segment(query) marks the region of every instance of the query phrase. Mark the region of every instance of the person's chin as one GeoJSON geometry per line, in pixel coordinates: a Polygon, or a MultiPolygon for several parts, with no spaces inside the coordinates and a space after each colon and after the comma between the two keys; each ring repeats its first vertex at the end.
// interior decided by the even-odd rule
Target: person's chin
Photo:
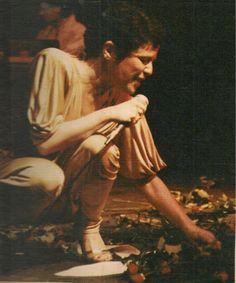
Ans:
{"type": "Polygon", "coordinates": [[[130,92],[128,93],[132,95],[135,94],[135,93],[140,86],[140,83],[133,82],[127,85],[127,91],[130,92]]]}

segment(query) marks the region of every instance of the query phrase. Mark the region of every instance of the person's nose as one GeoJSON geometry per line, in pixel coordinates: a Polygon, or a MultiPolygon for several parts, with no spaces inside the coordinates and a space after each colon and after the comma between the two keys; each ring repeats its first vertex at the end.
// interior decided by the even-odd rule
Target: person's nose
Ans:
{"type": "Polygon", "coordinates": [[[144,71],[145,75],[148,76],[152,75],[153,71],[153,62],[151,61],[145,66],[144,71]]]}

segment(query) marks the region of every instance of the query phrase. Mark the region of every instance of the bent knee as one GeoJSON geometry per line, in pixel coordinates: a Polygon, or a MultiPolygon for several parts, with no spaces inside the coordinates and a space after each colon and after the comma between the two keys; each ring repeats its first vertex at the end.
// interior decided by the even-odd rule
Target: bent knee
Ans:
{"type": "Polygon", "coordinates": [[[83,151],[87,151],[89,154],[93,156],[97,154],[104,148],[105,144],[105,143],[107,139],[105,136],[98,134],[94,135],[92,135],[85,140],[80,146],[83,150],[83,151]]]}
{"type": "Polygon", "coordinates": [[[98,157],[95,162],[95,166],[93,169],[95,174],[98,174],[100,177],[108,179],[113,180],[116,178],[119,171],[120,165],[119,161],[120,155],[119,149],[118,148],[115,144],[111,143],[109,145],[105,145],[105,143],[107,139],[105,136],[98,134],[88,137],[81,145],[81,147],[82,151],[89,161],[90,160],[95,156],[99,156],[98,157]]]}
{"type": "Polygon", "coordinates": [[[97,167],[100,169],[100,175],[107,179],[111,179],[111,180],[115,179],[118,173],[120,168],[120,164],[119,160],[120,158],[120,153],[119,149],[116,145],[112,144],[111,145],[106,148],[105,148],[104,152],[101,153],[101,157],[99,160],[100,164],[101,165],[97,167]]]}
{"type": "Polygon", "coordinates": [[[118,147],[114,144],[112,142],[109,146],[104,149],[104,152],[101,153],[103,162],[107,163],[106,162],[108,161],[114,165],[119,167],[120,152],[118,147]]]}
{"type": "Polygon", "coordinates": [[[37,189],[41,189],[52,197],[54,198],[58,197],[61,193],[64,185],[65,177],[62,169],[57,165],[52,162],[43,168],[40,169],[40,174],[39,174],[35,177],[32,180],[32,187],[37,189]]]}

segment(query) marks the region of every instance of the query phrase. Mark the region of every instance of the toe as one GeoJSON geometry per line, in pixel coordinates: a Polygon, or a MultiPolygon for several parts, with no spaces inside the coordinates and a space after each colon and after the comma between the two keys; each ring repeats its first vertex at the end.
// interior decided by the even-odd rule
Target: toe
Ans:
{"type": "Polygon", "coordinates": [[[109,252],[104,252],[100,253],[100,254],[96,256],[96,260],[99,261],[111,261],[112,259],[112,254],[109,252]]]}
{"type": "Polygon", "coordinates": [[[91,252],[86,254],[85,257],[91,262],[96,262],[111,261],[113,259],[112,254],[108,251],[101,251],[101,252],[96,254],[91,252]]]}

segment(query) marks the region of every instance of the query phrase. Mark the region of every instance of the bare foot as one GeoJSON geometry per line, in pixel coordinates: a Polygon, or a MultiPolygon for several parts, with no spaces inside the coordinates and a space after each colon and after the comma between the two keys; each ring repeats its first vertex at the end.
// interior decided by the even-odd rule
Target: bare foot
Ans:
{"type": "Polygon", "coordinates": [[[81,216],[81,221],[77,223],[77,229],[75,230],[79,240],[84,258],[90,262],[94,262],[111,261],[113,257],[111,252],[108,251],[99,231],[100,229],[100,225],[102,221],[102,217],[97,223],[82,221],[83,218],[81,216]]]}
{"type": "Polygon", "coordinates": [[[94,262],[111,261],[113,257],[112,256],[110,252],[106,250],[106,247],[102,238],[99,232],[98,231],[94,233],[84,233],[82,239],[81,245],[83,253],[84,258],[85,258],[90,261],[94,262]]]}
{"type": "Polygon", "coordinates": [[[91,251],[92,252],[87,252],[83,254],[84,258],[89,261],[92,262],[98,262],[111,261],[113,258],[112,254],[108,251],[101,251],[97,253],[95,253],[91,251]]]}

